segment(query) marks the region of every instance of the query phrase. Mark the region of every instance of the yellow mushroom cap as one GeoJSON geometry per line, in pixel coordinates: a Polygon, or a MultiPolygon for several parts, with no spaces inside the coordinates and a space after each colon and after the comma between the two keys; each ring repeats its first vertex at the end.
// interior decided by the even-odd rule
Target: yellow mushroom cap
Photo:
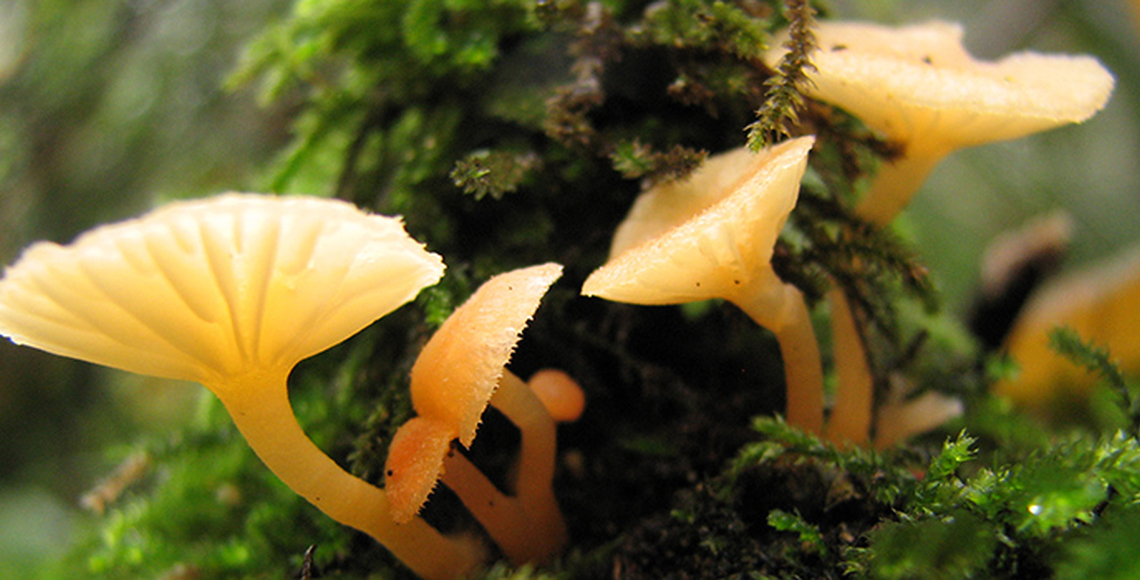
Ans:
{"type": "Polygon", "coordinates": [[[801,136],[755,154],[738,150],[712,157],[686,181],[655,187],[640,196],[615,236],[615,250],[621,252],[589,276],[582,287],[582,294],[630,303],[652,305],[674,304],[731,296],[759,277],[774,277],[770,265],[774,245],[797,200],[800,183],[806,169],[807,156],[815,138],[801,136]]]}
{"type": "Polygon", "coordinates": [[[408,236],[398,218],[367,214],[346,202],[328,199],[231,193],[201,200],[172,203],[142,217],[90,230],[65,247],[45,241],[31,246],[0,280],[0,332],[15,341],[58,354],[143,374],[202,382],[215,389],[226,382],[222,378],[260,368],[292,367],[297,361],[335,345],[414,297],[424,287],[438,281],[445,267],[439,257],[408,236]]]}
{"type": "MultiPolygon", "coordinates": [[[[962,28],[956,24],[936,21],[901,27],[855,22],[822,22],[815,31],[819,49],[809,56],[815,69],[807,71],[811,83],[803,89],[813,97],[843,107],[889,139],[907,144],[907,155],[942,155],[958,148],[1017,138],[1066,124],[1085,121],[1104,106],[1113,90],[1114,78],[1096,59],[1088,56],[1050,55],[1031,52],[1015,53],[995,62],[976,61],[962,46],[962,28]]],[[[764,60],[774,64],[787,49],[782,47],[769,51],[764,60]]],[[[772,45],[783,45],[779,38],[772,45]]]]}
{"type": "Polygon", "coordinates": [[[488,280],[461,306],[454,311],[425,346],[413,367],[411,375],[411,396],[418,415],[448,425],[463,445],[470,446],[475,436],[482,414],[495,390],[523,330],[550,286],[561,274],[562,268],[559,264],[547,263],[501,274],[488,280]]]}

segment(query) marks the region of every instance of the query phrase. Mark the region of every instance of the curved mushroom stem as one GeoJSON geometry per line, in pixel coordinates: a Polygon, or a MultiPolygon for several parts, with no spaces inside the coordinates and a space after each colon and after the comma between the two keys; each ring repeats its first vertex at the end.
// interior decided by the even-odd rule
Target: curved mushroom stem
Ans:
{"type": "Polygon", "coordinates": [[[743,296],[732,301],[755,321],[773,332],[778,342],[783,360],[786,380],[786,418],[788,423],[815,434],[823,434],[823,386],[822,363],[808,308],[800,291],[792,285],[781,282],[779,303],[775,305],[770,292],[763,292],[753,296],[743,296]]]}
{"type": "Polygon", "coordinates": [[[462,577],[480,566],[486,556],[486,548],[473,536],[445,536],[418,517],[406,524],[397,524],[392,520],[385,492],[345,471],[313,444],[300,427],[289,403],[286,380],[290,369],[276,369],[245,374],[224,385],[207,385],[220,398],[246,440],[267,467],[288,486],[334,520],[369,534],[419,576],[429,580],[444,580],[462,577]],[[264,387],[271,384],[277,386],[269,393],[264,387]]]}
{"type": "Polygon", "coordinates": [[[453,450],[444,460],[440,481],[454,492],[509,560],[519,564],[527,562],[526,547],[532,532],[526,524],[527,517],[518,499],[505,494],[499,489],[463,454],[453,450]]]}
{"type": "Polygon", "coordinates": [[[452,453],[445,460],[442,482],[455,492],[511,561],[517,563],[548,561],[561,550],[567,540],[567,530],[559,507],[554,497],[552,485],[555,465],[556,449],[555,423],[539,398],[513,373],[506,370],[490,402],[520,429],[521,447],[513,490],[514,496],[510,497],[499,490],[460,453],[452,453]]]}
{"type": "Polygon", "coordinates": [[[833,351],[838,379],[836,398],[828,423],[827,439],[833,442],[864,445],[869,441],[872,422],[874,399],[873,380],[866,357],[864,345],[856,327],[853,315],[845,293],[838,287],[829,292],[828,297],[831,307],[831,319],[833,342],[833,351]]]}
{"type": "Polygon", "coordinates": [[[525,383],[509,371],[505,371],[499,387],[489,403],[498,409],[520,429],[522,440],[515,487],[516,494],[527,513],[531,514],[532,532],[539,535],[539,539],[531,539],[536,554],[535,561],[544,561],[560,551],[567,539],[567,530],[559,507],[553,493],[553,480],[557,449],[555,423],[540,400],[525,383]]]}
{"type": "Polygon", "coordinates": [[[870,188],[856,205],[855,210],[856,215],[879,226],[886,226],[908,205],[912,197],[944,155],[936,154],[910,154],[882,164],[870,188]]]}

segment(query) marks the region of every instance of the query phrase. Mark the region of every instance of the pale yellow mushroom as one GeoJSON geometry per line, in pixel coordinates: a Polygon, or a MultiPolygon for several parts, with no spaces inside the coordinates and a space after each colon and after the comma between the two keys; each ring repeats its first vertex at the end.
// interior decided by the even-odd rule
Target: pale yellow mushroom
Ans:
{"type": "Polygon", "coordinates": [[[539,395],[505,367],[522,332],[550,285],[561,275],[561,266],[550,263],[503,273],[488,280],[448,318],[423,349],[412,370],[411,389],[413,405],[418,415],[400,428],[391,444],[386,468],[387,484],[397,522],[414,517],[440,480],[458,496],[508,558],[515,563],[547,562],[560,552],[566,541],[566,527],[552,490],[556,451],[555,418],[575,420],[585,404],[578,386],[562,374],[537,373],[531,381],[543,395],[539,395]],[[500,491],[461,452],[449,451],[453,439],[470,448],[488,403],[504,414],[521,432],[521,449],[510,490],[500,491]]]}
{"type": "Polygon", "coordinates": [[[806,304],[799,290],[779,279],[771,265],[774,246],[787,218],[796,203],[813,137],[800,137],[755,153],[740,149],[711,157],[685,180],[658,185],[639,197],[615,235],[610,260],[591,274],[583,285],[582,294],[622,302],[647,305],[677,304],[718,298],[730,301],[776,335],[784,362],[787,387],[787,421],[815,434],[822,431],[823,390],[820,355],[806,304]]]}
{"type": "MultiPolygon", "coordinates": [[[[815,31],[819,49],[809,54],[813,68],[806,73],[810,82],[802,89],[810,96],[845,109],[901,149],[901,156],[885,163],[856,209],[860,216],[880,225],[889,223],[905,207],[932,169],[948,154],[960,148],[1013,139],[1061,126],[1085,121],[1105,105],[1113,89],[1114,77],[1093,57],[1020,52],[990,63],[973,59],[961,44],[963,32],[958,24],[934,21],[921,24],[897,27],[857,22],[822,22],[815,31]]],[[[786,50],[778,37],[764,59],[775,64],[786,50]]]]}
{"type": "MultiPolygon", "coordinates": [[[[935,21],[916,25],[897,27],[855,22],[821,22],[815,32],[819,48],[810,55],[813,68],[806,73],[810,82],[802,88],[808,95],[847,110],[902,150],[899,157],[885,162],[855,209],[858,216],[878,225],[889,224],[905,206],[932,170],[945,156],[961,148],[1017,138],[1067,124],[1084,122],[1104,106],[1113,90],[1114,78],[1092,57],[1021,52],[991,63],[974,60],[961,45],[961,26],[935,21]]],[[[841,421],[829,435],[833,440],[865,441],[867,436],[859,425],[869,424],[872,380],[865,367],[860,336],[836,336],[836,344],[848,345],[835,353],[839,372],[851,377],[841,383],[832,417],[841,421]]],[[[833,316],[851,316],[841,290],[830,293],[833,316]]],[[[786,49],[778,38],[764,60],[775,64],[786,49]]],[[[834,327],[854,330],[853,320],[834,320],[834,327]]]]}
{"type": "Polygon", "coordinates": [[[335,520],[371,535],[420,576],[431,579],[459,578],[484,563],[486,548],[474,536],[445,536],[418,518],[400,526],[392,519],[385,491],[346,472],[310,441],[297,422],[287,396],[287,377],[297,362],[337,344],[414,297],[424,287],[435,283],[445,270],[441,259],[408,236],[398,218],[367,214],[345,202],[315,198],[228,194],[204,200],[174,203],[142,217],[92,230],[66,246],[43,242],[30,247],[0,281],[0,332],[15,342],[66,356],[142,374],[199,382],[219,397],[253,450],[284,483],[335,520]]]}

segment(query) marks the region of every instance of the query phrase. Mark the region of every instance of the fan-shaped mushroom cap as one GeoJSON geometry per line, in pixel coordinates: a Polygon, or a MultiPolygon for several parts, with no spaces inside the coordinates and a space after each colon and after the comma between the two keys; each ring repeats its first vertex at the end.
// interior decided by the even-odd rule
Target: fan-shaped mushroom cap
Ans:
{"type": "Polygon", "coordinates": [[[174,203],[139,218],[94,229],[65,247],[45,241],[31,246],[0,282],[0,332],[20,344],[27,344],[46,351],[143,374],[202,382],[211,388],[224,388],[224,377],[254,369],[290,367],[298,361],[338,343],[415,296],[425,286],[436,283],[445,268],[440,258],[409,237],[398,218],[367,214],[345,202],[327,199],[231,193],[207,199],[174,203]]]}
{"type": "MultiPolygon", "coordinates": [[[[1015,53],[995,62],[976,61],[962,46],[963,29],[957,24],[936,21],[901,27],[855,22],[823,22],[815,30],[819,48],[809,56],[815,69],[807,72],[811,83],[803,88],[809,95],[844,108],[889,139],[904,144],[907,155],[943,155],[957,148],[1017,138],[1058,126],[1085,121],[1106,104],[1114,84],[1113,76],[1094,58],[1087,56],[1051,55],[1028,52],[1015,53]]],[[[765,60],[775,63],[786,48],[770,50],[765,60]]]]}
{"type": "Polygon", "coordinates": [[[778,281],[770,266],[773,248],[789,214],[794,207],[814,137],[798,137],[755,154],[738,150],[712,157],[686,181],[653,188],[638,198],[615,238],[614,249],[620,252],[589,276],[582,288],[582,294],[635,304],[664,305],[733,296],[760,276],[778,281]]]}
{"type": "Polygon", "coordinates": [[[667,231],[686,221],[720,200],[734,190],[738,184],[748,178],[750,166],[759,167],[769,156],[769,150],[754,154],[747,146],[708,157],[699,167],[684,179],[663,182],[637,198],[626,217],[615,231],[610,250],[610,258],[616,257],[627,250],[667,231]]]}
{"type": "Polygon", "coordinates": [[[504,273],[489,279],[461,306],[453,312],[425,346],[413,367],[411,375],[411,396],[418,415],[448,425],[464,446],[470,446],[475,436],[483,412],[496,388],[523,330],[550,286],[561,274],[562,266],[549,263],[504,273]]]}

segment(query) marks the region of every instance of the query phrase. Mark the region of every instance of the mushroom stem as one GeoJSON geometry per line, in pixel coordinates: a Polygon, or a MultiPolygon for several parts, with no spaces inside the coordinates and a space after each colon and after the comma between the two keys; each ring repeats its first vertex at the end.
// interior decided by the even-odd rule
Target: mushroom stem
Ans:
{"type": "Polygon", "coordinates": [[[774,302],[769,286],[765,285],[765,291],[753,296],[746,295],[732,301],[759,324],[771,330],[776,335],[784,365],[786,385],[786,418],[788,423],[815,434],[821,434],[823,429],[823,386],[822,363],[809,311],[801,292],[791,284],[780,282],[782,295],[774,302]]]}
{"type": "Polygon", "coordinates": [[[461,578],[481,565],[486,554],[485,548],[472,536],[445,536],[418,517],[406,524],[396,524],[390,515],[387,497],[384,491],[348,473],[311,442],[298,423],[289,402],[286,381],[289,369],[272,369],[247,373],[224,385],[208,385],[221,399],[245,439],[266,466],[285,484],[334,520],[370,535],[419,576],[427,580],[461,578]],[[265,385],[274,385],[271,393],[265,385]]]}
{"type": "Polygon", "coordinates": [[[833,342],[833,352],[838,380],[836,398],[828,424],[827,437],[831,442],[864,445],[868,442],[870,435],[874,394],[873,381],[866,356],[865,348],[856,326],[850,305],[842,289],[834,288],[829,292],[828,299],[831,306],[831,319],[833,342]]]}
{"type": "Polygon", "coordinates": [[[498,488],[463,454],[454,450],[445,457],[440,481],[455,493],[495,543],[512,562],[526,563],[525,548],[533,531],[523,523],[528,520],[518,499],[508,496],[498,488]]]}
{"type": "Polygon", "coordinates": [[[509,559],[514,563],[545,562],[559,552],[567,539],[567,530],[560,510],[554,497],[552,485],[555,465],[556,447],[555,423],[541,401],[525,383],[510,371],[505,371],[489,404],[495,407],[520,429],[521,447],[516,473],[512,498],[501,492],[461,454],[452,453],[445,460],[442,481],[456,493],[509,559]]]}
{"type": "Polygon", "coordinates": [[[890,223],[907,205],[937,164],[943,159],[944,155],[938,154],[920,155],[909,153],[901,157],[883,163],[875,177],[870,188],[856,206],[855,211],[856,215],[879,226],[884,226],[890,223]]]}
{"type": "Polygon", "coordinates": [[[532,520],[532,533],[537,534],[540,540],[532,537],[532,550],[537,554],[530,559],[542,561],[559,552],[566,541],[567,530],[553,492],[553,480],[557,448],[555,423],[541,401],[526,384],[510,371],[506,371],[490,403],[499,410],[521,430],[521,445],[515,490],[517,497],[532,520]]]}
{"type": "Polygon", "coordinates": [[[876,449],[885,449],[913,435],[930,430],[963,413],[963,407],[960,401],[932,391],[923,394],[912,400],[906,401],[897,400],[888,402],[880,410],[873,444],[876,449]]]}

